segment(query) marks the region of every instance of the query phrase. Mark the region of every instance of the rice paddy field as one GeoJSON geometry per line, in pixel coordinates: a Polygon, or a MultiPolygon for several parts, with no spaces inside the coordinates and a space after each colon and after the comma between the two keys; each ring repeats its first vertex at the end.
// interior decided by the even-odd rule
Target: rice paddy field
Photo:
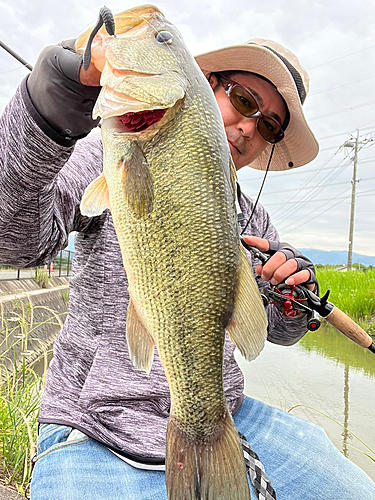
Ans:
{"type": "Polygon", "coordinates": [[[322,296],[328,288],[332,291],[328,300],[334,304],[353,319],[359,320],[363,324],[368,325],[371,331],[366,330],[370,334],[374,326],[370,324],[375,318],[375,269],[367,269],[365,272],[361,270],[344,272],[337,271],[333,268],[324,267],[317,270],[317,276],[320,286],[320,295],[322,296]]]}

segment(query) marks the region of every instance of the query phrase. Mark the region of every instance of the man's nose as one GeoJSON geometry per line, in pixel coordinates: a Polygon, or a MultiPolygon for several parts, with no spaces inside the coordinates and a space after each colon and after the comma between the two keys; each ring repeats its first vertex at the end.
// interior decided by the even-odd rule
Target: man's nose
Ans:
{"type": "Polygon", "coordinates": [[[237,128],[241,131],[242,135],[248,138],[253,138],[256,133],[258,133],[257,129],[257,125],[258,117],[253,117],[249,118],[243,117],[238,123],[237,128]]]}

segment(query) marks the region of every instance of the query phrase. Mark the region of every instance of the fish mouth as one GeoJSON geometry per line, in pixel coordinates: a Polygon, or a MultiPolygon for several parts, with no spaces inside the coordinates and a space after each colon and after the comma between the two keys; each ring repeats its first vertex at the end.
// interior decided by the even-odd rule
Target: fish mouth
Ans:
{"type": "Polygon", "coordinates": [[[124,128],[126,132],[134,133],[143,131],[145,130],[162,119],[168,108],[158,108],[160,109],[147,110],[136,112],[129,112],[122,115],[118,116],[118,118],[124,128]]]}

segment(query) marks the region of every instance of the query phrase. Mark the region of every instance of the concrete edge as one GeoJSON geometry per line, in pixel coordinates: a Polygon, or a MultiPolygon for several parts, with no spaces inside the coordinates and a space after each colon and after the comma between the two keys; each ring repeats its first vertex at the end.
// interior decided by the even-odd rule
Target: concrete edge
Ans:
{"type": "Polygon", "coordinates": [[[0,485],[0,500],[18,500],[25,499],[25,497],[21,495],[16,491],[7,487],[0,485]]]}

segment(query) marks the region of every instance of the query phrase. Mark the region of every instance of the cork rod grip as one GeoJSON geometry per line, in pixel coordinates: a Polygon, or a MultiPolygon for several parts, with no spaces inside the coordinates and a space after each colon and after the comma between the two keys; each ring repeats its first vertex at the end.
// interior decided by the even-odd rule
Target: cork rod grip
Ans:
{"type": "Polygon", "coordinates": [[[372,344],[372,339],[365,331],[343,312],[335,306],[331,313],[325,318],[329,323],[341,332],[350,339],[359,345],[365,348],[369,348],[372,344]]]}

